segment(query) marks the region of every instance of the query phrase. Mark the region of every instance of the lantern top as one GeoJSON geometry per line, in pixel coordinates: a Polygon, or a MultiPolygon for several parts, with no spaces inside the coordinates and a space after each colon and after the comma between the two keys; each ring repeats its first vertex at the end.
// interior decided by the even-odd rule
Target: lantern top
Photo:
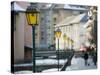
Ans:
{"type": "Polygon", "coordinates": [[[31,3],[30,6],[27,7],[26,12],[27,13],[39,13],[39,10],[37,8],[37,4],[35,3],[31,3]]]}
{"type": "Polygon", "coordinates": [[[59,29],[57,29],[56,32],[61,32],[61,30],[59,29]]]}

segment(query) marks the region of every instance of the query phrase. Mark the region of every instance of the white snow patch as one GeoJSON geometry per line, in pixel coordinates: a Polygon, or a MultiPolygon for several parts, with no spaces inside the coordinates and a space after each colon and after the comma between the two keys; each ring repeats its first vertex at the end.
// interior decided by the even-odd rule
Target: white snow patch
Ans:
{"type": "MultiPolygon", "coordinates": [[[[41,60],[36,60],[36,65],[57,65],[58,64],[58,60],[54,59],[43,59],[41,60]]],[[[65,60],[61,59],[59,60],[59,64],[64,64],[65,62],[65,60]]]]}
{"type": "MultiPolygon", "coordinates": [[[[36,64],[37,66],[42,65],[57,65],[58,64],[58,60],[56,59],[38,59],[40,60],[36,60],[36,64]]],[[[30,63],[27,63],[23,64],[16,64],[14,65],[15,67],[20,66],[32,66],[34,64],[30,63]]],[[[60,59],[59,61],[60,66],[61,65],[62,65],[68,60],[60,59]]]]}
{"type": "Polygon", "coordinates": [[[97,68],[93,63],[92,58],[89,58],[88,61],[89,66],[85,66],[85,62],[83,58],[80,57],[78,58],[73,57],[72,59],[71,66],[70,66],[66,68],[67,72],[69,70],[81,70],[92,69],[96,69],[97,68]]]}
{"type": "Polygon", "coordinates": [[[53,56],[49,56],[49,58],[57,58],[57,56],[55,55],[53,56]]]}
{"type": "Polygon", "coordinates": [[[42,71],[43,72],[55,72],[59,70],[57,68],[53,68],[51,69],[50,69],[42,71]]]}
{"type": "Polygon", "coordinates": [[[20,75],[25,74],[29,74],[27,75],[34,73],[31,71],[18,71],[14,73],[19,75],[22,74],[20,75]]]}
{"type": "Polygon", "coordinates": [[[84,59],[80,57],[78,58],[72,58],[71,64],[73,65],[80,66],[84,66],[85,61],[84,60],[84,59]]]}

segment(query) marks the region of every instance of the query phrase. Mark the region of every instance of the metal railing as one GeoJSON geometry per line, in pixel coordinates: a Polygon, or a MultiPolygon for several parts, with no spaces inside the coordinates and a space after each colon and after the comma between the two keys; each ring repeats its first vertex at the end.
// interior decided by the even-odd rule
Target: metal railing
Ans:
{"type": "Polygon", "coordinates": [[[65,62],[65,63],[62,67],[60,71],[65,71],[67,67],[71,65],[71,61],[74,55],[74,51],[73,51],[71,56],[69,57],[67,62],[65,62]]]}

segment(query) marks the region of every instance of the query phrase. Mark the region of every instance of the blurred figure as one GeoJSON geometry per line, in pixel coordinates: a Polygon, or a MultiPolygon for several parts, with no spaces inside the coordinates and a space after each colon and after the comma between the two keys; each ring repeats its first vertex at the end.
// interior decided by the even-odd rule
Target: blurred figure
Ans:
{"type": "Polygon", "coordinates": [[[88,64],[87,59],[88,61],[88,57],[89,57],[87,52],[85,52],[83,57],[85,61],[85,65],[87,66],[88,64]]]}
{"type": "Polygon", "coordinates": [[[93,58],[94,65],[97,65],[97,53],[94,53],[93,58]]]}

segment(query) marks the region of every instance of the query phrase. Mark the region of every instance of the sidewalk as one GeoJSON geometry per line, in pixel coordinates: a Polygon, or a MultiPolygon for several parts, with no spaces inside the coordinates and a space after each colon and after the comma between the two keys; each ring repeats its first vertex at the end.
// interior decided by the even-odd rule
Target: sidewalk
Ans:
{"type": "MultiPolygon", "coordinates": [[[[72,58],[72,61],[71,61],[71,66],[68,66],[65,71],[72,71],[72,70],[90,70],[90,69],[97,69],[97,66],[95,66],[93,62],[91,57],[89,57],[88,62],[89,65],[88,66],[85,66],[85,62],[84,59],[82,57],[77,57],[76,59],[75,56],[72,58]]],[[[42,71],[42,72],[57,72],[58,71],[58,68],[51,68],[51,69],[47,69],[42,71]]],[[[44,63],[42,63],[42,65],[47,65],[46,63],[48,63],[50,65],[50,63],[53,64],[56,63],[57,64],[57,62],[55,62],[54,60],[51,60],[51,62],[49,62],[48,58],[47,60],[45,60],[45,64],[44,63]],[[51,62],[52,62],[52,63],[51,62]],[[54,62],[54,63],[53,62],[54,62]]],[[[32,71],[27,71],[27,70],[26,71],[19,71],[19,72],[16,72],[17,74],[20,74],[20,73],[26,73],[27,72],[27,73],[32,73],[32,71]]],[[[26,64],[24,64],[23,65],[21,64],[21,65],[16,65],[16,66],[28,66],[33,64],[26,65],[26,64]]],[[[63,63],[62,60],[60,61],[61,64],[64,64],[64,62],[65,60],[63,60],[63,63]]],[[[37,62],[40,63],[40,60],[37,62]]],[[[41,60],[41,62],[43,62],[43,60],[41,60]]],[[[60,68],[61,69],[61,68],[60,68]]]]}
{"type": "Polygon", "coordinates": [[[71,66],[67,67],[66,70],[66,71],[71,70],[83,70],[92,69],[96,69],[98,67],[96,66],[95,66],[93,62],[91,57],[89,57],[88,61],[88,65],[86,67],[84,59],[82,57],[78,57],[78,58],[73,57],[71,62],[71,66]]]}
{"type": "MultiPolygon", "coordinates": [[[[58,60],[56,59],[38,59],[40,60],[36,60],[36,72],[43,72],[41,71],[49,69],[53,68],[57,68],[58,62],[58,60]]],[[[32,71],[32,69],[33,63],[24,63],[20,64],[15,64],[14,66],[15,72],[20,71],[18,72],[22,71],[26,71],[28,70],[32,71]]],[[[61,59],[60,58],[59,63],[60,68],[67,60],[68,59],[64,60],[66,59],[61,59]]]]}
{"type": "MultiPolygon", "coordinates": [[[[85,66],[85,62],[83,58],[81,57],[79,57],[75,58],[75,55],[72,59],[71,64],[71,66],[68,66],[65,71],[79,70],[84,70],[97,69],[97,65],[96,67],[93,62],[91,57],[89,57],[88,62],[89,65],[87,66],[85,66]]],[[[56,71],[57,73],[58,69],[57,68],[53,68],[53,69],[44,70],[43,72],[55,72],[56,71]]]]}

